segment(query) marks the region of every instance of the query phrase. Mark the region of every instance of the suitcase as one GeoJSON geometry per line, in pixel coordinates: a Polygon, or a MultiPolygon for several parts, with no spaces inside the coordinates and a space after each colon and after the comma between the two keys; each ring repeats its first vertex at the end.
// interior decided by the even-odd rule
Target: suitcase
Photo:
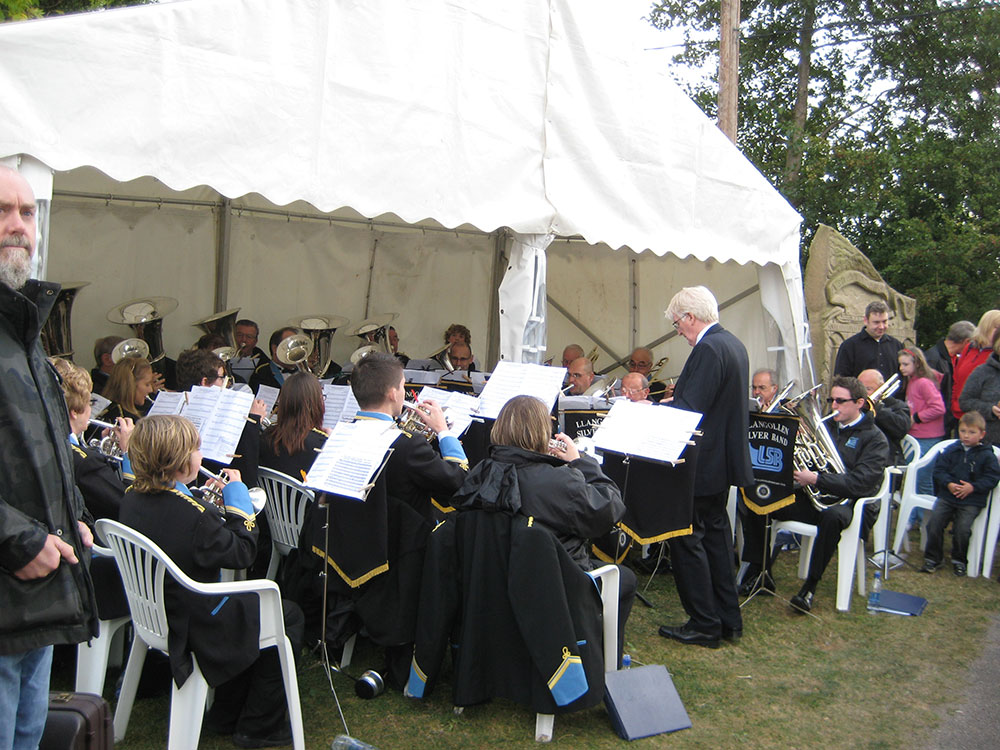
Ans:
{"type": "Polygon", "coordinates": [[[103,698],[95,694],[52,691],[49,697],[49,707],[46,725],[39,746],[39,750],[112,750],[114,742],[113,736],[112,717],[109,705],[103,698]]]}

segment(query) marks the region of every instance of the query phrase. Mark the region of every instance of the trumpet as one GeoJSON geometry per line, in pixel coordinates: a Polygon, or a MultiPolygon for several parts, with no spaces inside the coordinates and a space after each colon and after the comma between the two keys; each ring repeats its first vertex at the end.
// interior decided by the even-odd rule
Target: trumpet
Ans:
{"type": "Polygon", "coordinates": [[[89,426],[96,426],[102,429],[107,429],[112,431],[108,436],[100,438],[93,438],[88,442],[89,447],[95,448],[101,452],[105,457],[115,461],[122,461],[125,453],[122,451],[117,437],[114,432],[116,425],[96,419],[91,419],[87,422],[89,426]]]}
{"type": "Polygon", "coordinates": [[[422,420],[420,415],[425,413],[417,404],[404,401],[403,405],[409,411],[405,411],[405,416],[401,415],[399,423],[399,428],[404,431],[413,434],[418,434],[430,441],[436,437],[435,431],[422,420]]]}

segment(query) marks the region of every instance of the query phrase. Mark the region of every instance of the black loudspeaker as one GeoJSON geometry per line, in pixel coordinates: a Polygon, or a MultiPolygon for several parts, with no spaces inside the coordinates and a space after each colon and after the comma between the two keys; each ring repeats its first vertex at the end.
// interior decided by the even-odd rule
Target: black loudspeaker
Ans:
{"type": "Polygon", "coordinates": [[[665,665],[648,665],[640,667],[605,673],[605,703],[615,731],[622,739],[633,740],[692,727],[691,723],[665,665]]]}

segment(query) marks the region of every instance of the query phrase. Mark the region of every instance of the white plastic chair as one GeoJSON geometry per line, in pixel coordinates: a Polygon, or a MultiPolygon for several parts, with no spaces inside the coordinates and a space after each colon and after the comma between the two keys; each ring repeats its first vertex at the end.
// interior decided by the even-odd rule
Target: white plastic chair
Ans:
{"type": "MultiPolygon", "coordinates": [[[[906,463],[889,468],[904,476],[910,471],[912,466],[921,456],[921,446],[914,436],[906,435],[901,440],[903,455],[906,463]]],[[[890,505],[880,511],[873,530],[874,551],[877,557],[883,552],[887,542],[887,527],[891,520],[890,505]]],[[[904,483],[900,482],[892,496],[898,503],[902,493],[904,483]]]]}
{"type": "MultiPolygon", "coordinates": [[[[264,580],[204,584],[191,579],[153,542],[133,529],[111,520],[103,519],[97,522],[97,533],[113,551],[122,578],[134,624],[135,634],[114,719],[115,742],[124,739],[146,653],[150,646],[168,654],[168,624],[164,601],[164,576],[166,572],[180,585],[196,593],[215,596],[249,593],[258,595],[260,603],[260,649],[276,645],[282,672],[291,724],[294,749],[305,750],[301,709],[292,647],[285,634],[279,590],[275,582],[264,580]]],[[[171,703],[167,750],[190,750],[197,747],[209,689],[196,660],[192,655],[193,671],[180,689],[172,682],[171,703]]]]}
{"type": "Polygon", "coordinates": [[[305,514],[309,504],[315,502],[315,495],[300,482],[286,474],[260,466],[258,473],[258,481],[267,496],[267,501],[264,508],[271,534],[272,546],[270,561],[266,576],[269,580],[275,580],[281,556],[288,556],[290,551],[297,549],[305,514]]]}
{"type": "MultiPolygon", "coordinates": [[[[994,517],[1000,515],[1000,502],[996,501],[1000,493],[1000,485],[992,489],[988,496],[986,507],[978,514],[972,526],[967,554],[967,577],[978,577],[981,572],[984,577],[990,576],[1000,523],[1000,519],[994,517]]],[[[993,446],[994,454],[1000,462],[1000,448],[993,446]]]]}
{"type": "MultiPolygon", "coordinates": [[[[900,497],[900,505],[892,551],[898,555],[902,547],[911,514],[915,508],[932,509],[936,496],[917,493],[917,476],[920,469],[933,464],[940,452],[956,442],[955,440],[946,440],[938,443],[933,446],[917,460],[908,464],[900,497]]],[[[926,548],[926,521],[929,516],[925,513],[925,519],[921,526],[921,549],[926,548]]]]}
{"type": "MultiPolygon", "coordinates": [[[[875,495],[858,499],[855,503],[851,523],[842,531],[837,553],[838,559],[836,609],[840,611],[848,611],[853,587],[852,579],[856,577],[858,593],[862,596],[866,594],[864,541],[860,534],[864,507],[869,504],[880,503],[879,516],[887,512],[890,495],[892,467],[884,469],[882,484],[875,495]]],[[[818,530],[818,526],[796,521],[776,521],[772,525],[772,557],[778,532],[784,530],[803,536],[799,559],[798,578],[805,579],[808,575],[809,565],[818,530]]]]}
{"type": "MultiPolygon", "coordinates": [[[[617,671],[618,665],[618,633],[619,569],[613,565],[606,565],[587,573],[593,578],[601,580],[601,594],[603,613],[603,648],[605,667],[605,672],[617,671]]],[[[548,742],[552,739],[554,726],[554,715],[537,713],[536,718],[535,740],[539,742],[548,742]]]]}
{"type": "MultiPolygon", "coordinates": [[[[75,685],[74,691],[102,695],[112,646],[116,640],[121,641],[125,634],[123,628],[131,621],[128,615],[108,620],[99,620],[99,635],[90,641],[78,644],[75,685]]],[[[112,550],[96,545],[92,546],[92,554],[96,557],[113,558],[112,550]]],[[[123,645],[118,647],[123,650],[123,645]]],[[[116,664],[121,662],[116,660],[116,664]]]]}

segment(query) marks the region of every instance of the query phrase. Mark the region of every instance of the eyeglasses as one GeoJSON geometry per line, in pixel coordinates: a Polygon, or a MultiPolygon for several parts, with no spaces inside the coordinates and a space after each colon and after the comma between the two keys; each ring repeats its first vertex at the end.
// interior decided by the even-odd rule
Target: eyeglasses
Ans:
{"type": "Polygon", "coordinates": [[[651,367],[653,363],[646,361],[637,361],[629,359],[626,364],[629,368],[644,367],[651,367]]]}
{"type": "Polygon", "coordinates": [[[637,395],[648,393],[648,389],[641,388],[637,389],[624,388],[621,393],[626,396],[637,395]]]}
{"type": "Polygon", "coordinates": [[[828,397],[826,400],[828,404],[836,404],[840,405],[849,402],[855,401],[855,399],[847,398],[842,398],[828,397]]]}

